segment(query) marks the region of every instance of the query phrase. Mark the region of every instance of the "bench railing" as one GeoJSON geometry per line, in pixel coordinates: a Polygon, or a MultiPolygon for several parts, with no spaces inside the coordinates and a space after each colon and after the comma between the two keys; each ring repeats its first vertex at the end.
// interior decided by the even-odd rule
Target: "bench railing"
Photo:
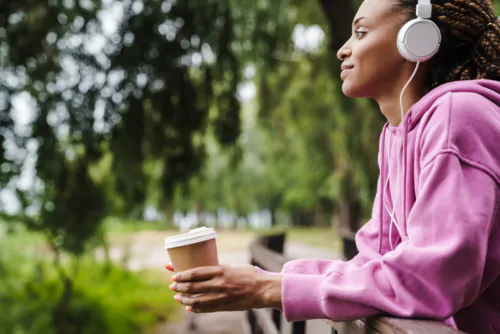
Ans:
{"type": "MultiPolygon", "coordinates": [[[[346,322],[340,322],[326,321],[332,328],[332,333],[349,334],[443,334],[458,334],[463,332],[453,329],[437,321],[405,319],[381,316],[346,322]]],[[[257,238],[251,246],[251,264],[256,265],[265,270],[273,272],[279,272],[287,261],[292,260],[285,257],[284,253],[285,237],[285,233],[280,233],[257,238]]],[[[270,310],[261,309],[248,311],[247,317],[251,334],[278,334],[282,333],[281,323],[282,317],[282,312],[274,309],[270,310]]],[[[307,322],[292,322],[292,334],[306,334],[307,322]]]]}

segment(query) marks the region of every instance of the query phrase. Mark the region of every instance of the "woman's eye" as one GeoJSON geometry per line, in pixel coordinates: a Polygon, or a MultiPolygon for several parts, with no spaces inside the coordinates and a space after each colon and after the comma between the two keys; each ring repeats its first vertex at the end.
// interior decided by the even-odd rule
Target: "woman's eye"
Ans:
{"type": "Polygon", "coordinates": [[[356,37],[358,39],[359,39],[364,36],[365,33],[366,35],[366,31],[355,31],[356,37]]]}

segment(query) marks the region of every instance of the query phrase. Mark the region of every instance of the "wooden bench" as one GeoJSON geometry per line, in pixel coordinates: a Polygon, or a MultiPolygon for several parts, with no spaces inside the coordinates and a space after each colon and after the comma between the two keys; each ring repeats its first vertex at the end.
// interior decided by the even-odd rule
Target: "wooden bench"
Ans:
{"type": "MultiPolygon", "coordinates": [[[[463,332],[453,329],[439,322],[424,320],[403,319],[397,318],[379,316],[347,322],[340,322],[326,321],[331,327],[331,333],[350,334],[442,334],[458,334],[463,332]]],[[[285,233],[280,233],[258,238],[251,244],[251,264],[256,265],[265,270],[275,272],[280,272],[284,264],[290,260],[284,256],[285,233]]],[[[247,312],[248,328],[251,334],[278,334],[282,333],[282,312],[278,310],[255,309],[247,312]]],[[[301,322],[292,322],[291,334],[306,334],[307,322],[303,321],[301,322]]]]}

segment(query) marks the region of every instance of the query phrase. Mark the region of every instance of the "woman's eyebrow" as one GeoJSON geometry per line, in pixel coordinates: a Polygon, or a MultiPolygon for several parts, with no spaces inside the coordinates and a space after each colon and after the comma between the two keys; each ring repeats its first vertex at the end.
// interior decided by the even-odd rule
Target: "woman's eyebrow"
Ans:
{"type": "Polygon", "coordinates": [[[352,24],[354,26],[361,21],[367,18],[364,17],[359,17],[355,19],[352,24]]]}

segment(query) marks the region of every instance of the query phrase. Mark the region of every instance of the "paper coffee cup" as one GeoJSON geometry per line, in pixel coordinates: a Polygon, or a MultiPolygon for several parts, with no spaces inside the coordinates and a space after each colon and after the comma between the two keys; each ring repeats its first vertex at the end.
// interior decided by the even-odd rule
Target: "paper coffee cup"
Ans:
{"type": "Polygon", "coordinates": [[[191,230],[187,233],[165,238],[164,247],[167,250],[175,272],[179,272],[194,268],[205,266],[218,266],[218,258],[216,242],[217,234],[213,228],[203,227],[202,227],[191,230]]]}

